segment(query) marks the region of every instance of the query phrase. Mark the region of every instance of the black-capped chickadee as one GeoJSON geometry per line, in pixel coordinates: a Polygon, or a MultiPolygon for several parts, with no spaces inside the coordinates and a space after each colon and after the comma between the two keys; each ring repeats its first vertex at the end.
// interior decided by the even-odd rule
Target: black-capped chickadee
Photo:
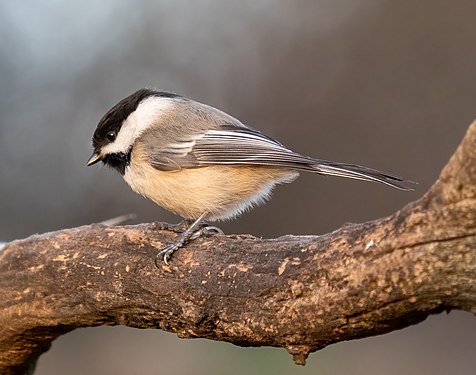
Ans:
{"type": "Polygon", "coordinates": [[[409,182],[380,171],[357,165],[316,159],[293,152],[274,139],[246,126],[232,116],[212,107],[172,93],[147,89],[141,89],[121,101],[109,110],[99,122],[92,141],[94,152],[87,164],[92,165],[100,161],[116,169],[134,191],[150,199],[160,206],[186,219],[189,225],[176,242],[163,249],[159,254],[167,262],[173,252],[202,233],[202,222],[230,219],[237,216],[253,206],[266,202],[276,184],[291,182],[298,177],[300,171],[378,182],[403,190],[414,190],[407,186],[409,182]]]}

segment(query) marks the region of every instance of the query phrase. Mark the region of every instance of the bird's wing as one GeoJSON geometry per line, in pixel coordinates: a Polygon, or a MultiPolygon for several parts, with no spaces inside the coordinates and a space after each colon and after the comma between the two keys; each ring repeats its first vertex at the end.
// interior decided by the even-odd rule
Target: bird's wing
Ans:
{"type": "Polygon", "coordinates": [[[354,179],[378,182],[403,190],[414,190],[407,184],[413,182],[373,169],[353,164],[347,164],[312,158],[298,154],[288,149],[277,141],[251,128],[232,126],[224,126],[219,129],[209,130],[194,137],[171,143],[160,150],[151,153],[150,163],[156,168],[165,171],[179,170],[183,168],[192,168],[216,165],[243,165],[266,166],[311,171],[319,174],[343,177],[354,179]]]}
{"type": "Polygon", "coordinates": [[[157,152],[152,152],[151,163],[155,168],[162,170],[169,170],[217,165],[250,165],[273,166],[286,168],[313,169],[309,164],[313,162],[313,159],[294,153],[275,140],[254,129],[234,126],[223,126],[219,129],[209,130],[194,137],[171,143],[157,152]]]}

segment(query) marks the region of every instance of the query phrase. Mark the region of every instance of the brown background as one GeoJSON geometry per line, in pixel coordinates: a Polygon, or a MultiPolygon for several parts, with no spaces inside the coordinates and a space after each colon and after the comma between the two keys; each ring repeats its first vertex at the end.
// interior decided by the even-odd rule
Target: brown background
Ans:
{"type": "MultiPolygon", "coordinates": [[[[100,116],[118,100],[144,85],[171,90],[220,108],[276,138],[297,151],[321,158],[358,163],[400,174],[420,182],[416,193],[405,193],[377,185],[304,174],[296,183],[278,188],[271,202],[221,227],[227,232],[273,237],[289,233],[316,234],[330,231],[347,222],[367,221],[386,215],[420,196],[430,186],[464,134],[467,125],[476,117],[476,3],[471,1],[392,1],[388,0],[306,1],[105,1],[70,1],[0,2],[0,240],[7,241],[34,233],[81,225],[132,212],[139,214],[138,221],[179,219],[131,192],[118,175],[104,168],[85,168],[85,163],[90,154],[90,138],[100,116]]],[[[170,333],[106,327],[76,331],[57,340],[50,351],[40,359],[37,374],[151,374],[155,373],[234,374],[249,373],[272,374],[472,374],[476,365],[476,319],[467,313],[456,312],[434,316],[417,326],[383,336],[335,345],[311,356],[306,367],[297,368],[283,349],[237,347],[203,340],[180,340],[170,333]]]]}

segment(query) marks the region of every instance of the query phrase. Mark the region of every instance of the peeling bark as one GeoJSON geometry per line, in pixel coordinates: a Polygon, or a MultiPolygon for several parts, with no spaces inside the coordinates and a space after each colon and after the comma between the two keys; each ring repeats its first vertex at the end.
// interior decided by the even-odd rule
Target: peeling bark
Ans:
{"type": "Polygon", "coordinates": [[[114,227],[92,225],[33,236],[9,243],[0,254],[0,370],[1,374],[32,373],[38,357],[49,348],[55,338],[76,328],[104,325],[123,325],[140,328],[158,328],[176,333],[181,338],[200,337],[247,346],[273,346],[287,348],[296,362],[303,365],[309,353],[336,342],[381,334],[420,322],[430,314],[453,309],[476,312],[476,123],[472,123],[461,144],[435,183],[421,199],[406,206],[391,216],[367,223],[347,225],[336,231],[322,236],[286,236],[275,239],[260,239],[250,236],[217,236],[197,240],[175,254],[170,264],[157,269],[153,262],[157,249],[174,239],[175,233],[157,230],[154,224],[114,227]]]}

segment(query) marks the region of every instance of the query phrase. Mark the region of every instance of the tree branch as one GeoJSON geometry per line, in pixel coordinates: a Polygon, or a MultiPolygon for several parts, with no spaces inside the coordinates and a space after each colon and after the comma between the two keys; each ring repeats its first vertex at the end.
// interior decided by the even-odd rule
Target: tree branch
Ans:
{"type": "Polygon", "coordinates": [[[286,348],[298,363],[303,364],[309,353],[333,343],[385,333],[422,321],[430,314],[453,309],[476,312],[476,122],[470,126],[464,139],[436,182],[421,199],[408,205],[391,216],[368,223],[347,225],[336,231],[322,236],[286,236],[276,239],[258,239],[251,236],[218,236],[197,240],[175,255],[169,266],[154,267],[156,251],[174,238],[174,233],[156,230],[154,224],[117,227],[92,225],[33,236],[9,243],[0,254],[0,373],[31,373],[40,354],[46,351],[55,338],[76,328],[104,325],[123,325],[140,328],[158,328],[176,333],[181,338],[200,337],[229,342],[244,346],[273,346],[286,348]]]}

